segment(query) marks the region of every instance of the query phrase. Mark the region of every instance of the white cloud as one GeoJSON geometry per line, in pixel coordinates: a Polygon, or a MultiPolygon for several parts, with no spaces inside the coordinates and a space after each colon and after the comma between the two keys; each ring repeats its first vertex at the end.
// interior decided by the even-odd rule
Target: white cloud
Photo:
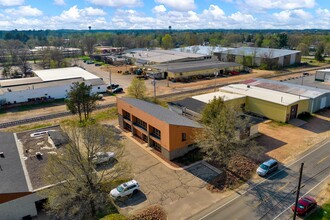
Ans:
{"type": "Polygon", "coordinates": [[[32,6],[29,5],[25,6],[21,6],[16,9],[6,9],[5,12],[6,13],[17,16],[24,16],[22,17],[29,16],[40,16],[44,13],[43,12],[36,8],[30,7],[32,6]]]}
{"type": "Polygon", "coordinates": [[[288,23],[291,24],[300,23],[304,21],[304,20],[307,21],[312,19],[312,15],[309,13],[301,9],[296,9],[298,10],[288,10],[282,11],[278,13],[274,13],[273,15],[277,21],[282,22],[288,24],[288,23]]]}
{"type": "Polygon", "coordinates": [[[327,9],[320,9],[320,8],[316,10],[316,13],[321,16],[328,18],[330,18],[330,11],[327,9]]]}
{"type": "Polygon", "coordinates": [[[0,0],[0,5],[3,6],[17,6],[22,5],[24,4],[24,0],[0,0]]]}
{"type": "Polygon", "coordinates": [[[234,21],[239,24],[244,23],[252,23],[256,21],[256,20],[252,15],[248,14],[242,14],[241,12],[237,12],[233,14],[228,17],[234,21]]]}
{"type": "Polygon", "coordinates": [[[118,7],[126,7],[124,6],[130,7],[134,7],[139,6],[143,3],[139,0],[89,0],[89,2],[93,3],[93,4],[101,6],[118,7]]]}
{"type": "Polygon", "coordinates": [[[208,10],[204,10],[203,13],[203,14],[207,16],[207,15],[211,15],[213,19],[217,20],[219,19],[223,19],[225,15],[225,12],[220,8],[218,7],[220,6],[214,5],[210,5],[208,10]]]}
{"type": "Polygon", "coordinates": [[[158,13],[162,13],[166,12],[167,9],[166,8],[164,5],[157,5],[159,6],[155,6],[152,10],[153,12],[157,14],[158,13]]]}
{"type": "Polygon", "coordinates": [[[244,3],[248,6],[252,8],[263,9],[284,9],[288,10],[290,9],[309,8],[313,8],[316,4],[315,0],[244,0],[244,3]]]}
{"type": "Polygon", "coordinates": [[[101,9],[90,7],[83,9],[82,13],[83,13],[88,16],[102,16],[106,15],[106,12],[105,12],[101,9]]]}
{"type": "Polygon", "coordinates": [[[155,2],[162,4],[171,8],[174,10],[181,11],[187,11],[194,10],[196,7],[194,0],[155,0],[155,2]]]}
{"type": "Polygon", "coordinates": [[[54,0],[54,4],[57,5],[66,5],[65,1],[63,0],[54,0]]]}

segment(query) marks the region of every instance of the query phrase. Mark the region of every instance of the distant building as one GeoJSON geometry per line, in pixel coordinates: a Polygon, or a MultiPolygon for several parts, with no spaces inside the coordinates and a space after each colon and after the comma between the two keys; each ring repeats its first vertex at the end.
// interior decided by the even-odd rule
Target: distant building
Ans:
{"type": "Polygon", "coordinates": [[[75,57],[83,55],[82,52],[83,51],[79,48],[67,48],[63,47],[47,46],[36,46],[35,48],[31,49],[30,50],[30,55],[31,55],[33,59],[41,59],[44,55],[44,51],[58,50],[62,52],[64,57],[75,57]]]}
{"type": "Polygon", "coordinates": [[[188,53],[170,50],[155,49],[153,50],[137,49],[133,49],[124,54],[125,57],[130,58],[137,64],[135,65],[145,65],[160,64],[165,63],[180,62],[195,61],[200,60],[209,59],[212,57],[207,55],[199,54],[188,53]]]}
{"type": "Polygon", "coordinates": [[[0,105],[21,103],[25,102],[36,101],[43,101],[49,99],[59,99],[66,98],[67,94],[70,90],[73,83],[78,82],[84,82],[88,85],[92,85],[92,93],[101,93],[106,91],[106,85],[101,78],[98,77],[81,68],[77,67],[68,67],[70,68],[51,69],[34,71],[37,77],[22,78],[16,79],[0,80],[0,105]]]}
{"type": "Polygon", "coordinates": [[[320,110],[325,108],[330,107],[330,90],[321,89],[308,86],[294,84],[266,79],[257,78],[255,79],[251,79],[244,82],[242,83],[244,84],[272,90],[291,94],[308,98],[310,99],[309,110],[307,110],[311,113],[313,113],[320,110]]]}
{"type": "Polygon", "coordinates": [[[194,132],[202,127],[198,123],[162,107],[158,105],[137,99],[129,98],[117,98],[117,104],[119,124],[121,128],[132,133],[133,136],[138,138],[150,147],[159,152],[167,159],[172,160],[185,154],[194,148],[194,132]]]}
{"type": "Polygon", "coordinates": [[[301,96],[286,93],[263,88],[242,84],[234,84],[226,86],[220,88],[221,91],[244,95],[246,96],[245,111],[252,113],[256,115],[266,117],[273,120],[283,122],[287,122],[292,119],[295,119],[301,113],[309,111],[309,98],[301,96]]]}
{"type": "Polygon", "coordinates": [[[218,75],[216,76],[220,77],[226,75],[230,71],[238,71],[243,70],[243,66],[240,64],[228,62],[221,62],[214,60],[209,59],[207,60],[196,61],[184,62],[179,62],[164,64],[153,65],[150,67],[159,71],[164,72],[164,78],[168,78],[169,80],[176,81],[187,79],[194,77],[198,78],[207,77],[215,77],[215,71],[218,75]]]}
{"type": "Polygon", "coordinates": [[[318,70],[316,71],[315,80],[318,81],[326,82],[330,82],[330,69],[326,69],[322,70],[318,70]]]}
{"type": "Polygon", "coordinates": [[[173,51],[177,51],[181,52],[190,53],[201,54],[211,56],[215,53],[221,53],[225,52],[230,49],[234,49],[232,48],[216,46],[211,46],[193,45],[195,46],[190,46],[178,48],[172,49],[173,51]]]}
{"type": "Polygon", "coordinates": [[[218,52],[214,52],[214,55],[216,55],[220,61],[226,62],[247,63],[244,65],[253,66],[259,66],[266,62],[266,60],[271,60],[275,64],[279,66],[288,66],[301,63],[301,52],[294,50],[278,49],[268,48],[246,47],[241,47],[239,48],[229,49],[225,51],[218,52]]]}

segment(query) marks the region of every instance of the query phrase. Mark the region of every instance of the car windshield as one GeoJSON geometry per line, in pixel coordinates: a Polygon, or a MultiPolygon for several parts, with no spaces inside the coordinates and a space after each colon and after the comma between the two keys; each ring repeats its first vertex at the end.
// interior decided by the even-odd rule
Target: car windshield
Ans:
{"type": "Polygon", "coordinates": [[[121,186],[118,186],[117,189],[118,192],[123,192],[124,190],[125,189],[121,186]]]}
{"type": "Polygon", "coordinates": [[[305,208],[302,204],[298,204],[298,208],[301,209],[305,209],[305,208]]]}
{"type": "Polygon", "coordinates": [[[265,170],[268,170],[269,168],[267,165],[263,164],[261,164],[260,167],[261,168],[265,170]]]}

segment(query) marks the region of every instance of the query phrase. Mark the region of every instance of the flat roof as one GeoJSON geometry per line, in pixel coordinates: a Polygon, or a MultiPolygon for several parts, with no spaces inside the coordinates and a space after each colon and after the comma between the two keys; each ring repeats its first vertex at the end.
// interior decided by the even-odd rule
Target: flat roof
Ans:
{"type": "Polygon", "coordinates": [[[216,69],[232,67],[242,66],[241,64],[230,62],[222,62],[214,60],[200,60],[202,61],[197,61],[181,62],[165,64],[153,65],[150,67],[158,69],[162,71],[169,71],[175,73],[193,71],[209,69],[216,69]]]}
{"type": "Polygon", "coordinates": [[[0,80],[0,87],[7,87],[11,86],[24,85],[29,84],[38,83],[42,82],[42,79],[38,77],[25,77],[27,78],[22,78],[10,79],[0,80]]]}
{"type": "Polygon", "coordinates": [[[188,53],[170,50],[163,50],[158,49],[154,50],[138,50],[130,52],[125,54],[126,57],[136,58],[138,60],[153,62],[158,63],[170,62],[187,59],[200,59],[204,58],[205,55],[199,54],[188,53]]]}
{"type": "Polygon", "coordinates": [[[1,181],[0,188],[0,194],[8,193],[25,192],[29,192],[29,189],[25,175],[22,162],[20,153],[19,153],[15,138],[13,133],[4,132],[0,132],[0,141],[1,139],[0,152],[4,152],[4,158],[0,157],[0,177],[1,181]]]}
{"type": "Polygon", "coordinates": [[[68,79],[80,77],[86,80],[99,78],[99,77],[79,67],[68,67],[66,68],[49,69],[45,70],[38,70],[34,71],[36,75],[42,79],[44,81],[50,81],[68,79]]]}
{"type": "Polygon", "coordinates": [[[248,47],[242,47],[238,48],[230,49],[224,52],[229,54],[236,55],[240,55],[251,56],[262,57],[266,56],[270,58],[275,58],[293,54],[298,53],[301,51],[294,50],[280,49],[270,48],[266,48],[248,47]]]}
{"type": "Polygon", "coordinates": [[[193,45],[195,46],[190,46],[178,48],[172,49],[172,50],[181,52],[190,53],[200,54],[207,55],[211,55],[214,53],[218,53],[226,51],[233,48],[224,47],[216,46],[211,46],[193,45]]]}
{"type": "Polygon", "coordinates": [[[76,82],[85,82],[86,84],[95,86],[102,85],[106,85],[102,79],[98,78],[99,79],[83,80],[84,79],[77,77],[79,78],[68,79],[53,81],[48,81],[34,84],[24,85],[15,86],[3,88],[0,88],[0,94],[3,94],[8,92],[19,91],[35,89],[43,88],[54,87],[65,85],[71,85],[76,82]]]}
{"type": "Polygon", "coordinates": [[[201,113],[203,109],[206,105],[206,103],[192,98],[185,98],[185,99],[169,102],[170,105],[174,105],[180,107],[184,107],[188,109],[197,113],[201,113]]]}
{"type": "Polygon", "coordinates": [[[178,114],[168,109],[164,108],[159,105],[148,102],[142,100],[131,98],[125,97],[121,97],[123,98],[119,98],[119,99],[124,101],[137,108],[154,117],[169,124],[174,125],[185,126],[199,128],[201,127],[198,123],[185,117],[178,114]]]}
{"type": "Polygon", "coordinates": [[[317,72],[326,72],[326,73],[330,72],[330,69],[324,69],[322,70],[317,70],[317,72]]]}
{"type": "Polygon", "coordinates": [[[295,95],[302,96],[310,98],[316,98],[325,94],[330,93],[330,90],[321,89],[308,86],[294,84],[283,82],[266,79],[256,78],[255,79],[251,79],[244,82],[243,83],[251,86],[255,86],[267,89],[275,90],[278,91],[288,93],[295,95]]]}
{"type": "Polygon", "coordinates": [[[208,103],[213,100],[214,97],[219,98],[219,97],[223,98],[224,101],[227,101],[241,98],[245,98],[246,96],[247,95],[243,95],[231,93],[220,91],[216,91],[218,92],[214,92],[200,95],[194,96],[192,98],[205,103],[208,103]]]}
{"type": "Polygon", "coordinates": [[[245,84],[234,84],[226,86],[220,88],[220,90],[224,91],[229,92],[240,94],[270,102],[286,106],[290,105],[297,102],[301,100],[308,100],[308,98],[300,96],[290,94],[273,90],[267,89],[262,88],[254,86],[249,86],[245,84]]]}

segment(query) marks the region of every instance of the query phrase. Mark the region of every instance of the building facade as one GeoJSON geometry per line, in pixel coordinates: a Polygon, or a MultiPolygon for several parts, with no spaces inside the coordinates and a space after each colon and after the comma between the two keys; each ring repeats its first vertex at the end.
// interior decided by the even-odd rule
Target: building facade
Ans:
{"type": "Polygon", "coordinates": [[[325,70],[320,70],[316,71],[315,80],[317,81],[326,82],[330,82],[330,69],[323,69],[325,70]]]}
{"type": "Polygon", "coordinates": [[[185,154],[194,148],[194,133],[202,127],[197,123],[176,113],[162,107],[161,106],[137,99],[129,98],[123,97],[125,98],[117,98],[117,104],[119,124],[121,128],[132,133],[132,135],[138,138],[149,145],[148,146],[158,151],[167,159],[172,160],[185,154]]]}

